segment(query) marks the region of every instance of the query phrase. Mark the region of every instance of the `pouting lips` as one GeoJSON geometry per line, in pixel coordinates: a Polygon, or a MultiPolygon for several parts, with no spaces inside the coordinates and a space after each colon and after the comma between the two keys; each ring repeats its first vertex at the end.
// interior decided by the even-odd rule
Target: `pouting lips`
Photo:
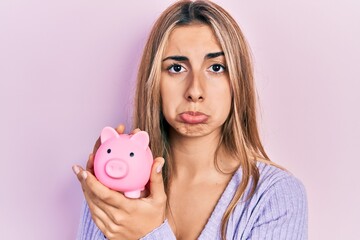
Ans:
{"type": "Polygon", "coordinates": [[[181,119],[184,123],[193,124],[197,124],[204,123],[208,120],[209,116],[203,113],[199,112],[187,111],[188,112],[184,112],[179,115],[181,119]]]}

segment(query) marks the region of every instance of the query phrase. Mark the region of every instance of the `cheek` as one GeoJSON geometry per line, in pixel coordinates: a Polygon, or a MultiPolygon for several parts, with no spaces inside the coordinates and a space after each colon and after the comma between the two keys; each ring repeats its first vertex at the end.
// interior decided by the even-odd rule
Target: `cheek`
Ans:
{"type": "Polygon", "coordinates": [[[208,92],[208,97],[212,97],[216,96],[219,101],[225,104],[226,103],[227,104],[231,102],[231,91],[230,87],[229,80],[225,78],[226,79],[216,79],[216,81],[212,81],[213,84],[209,85],[208,92]]]}
{"type": "Polygon", "coordinates": [[[162,111],[165,117],[168,118],[169,114],[171,114],[172,110],[176,109],[175,108],[175,105],[174,107],[176,97],[172,89],[172,86],[166,83],[162,82],[161,81],[160,90],[162,105],[162,111]]]}
{"type": "Polygon", "coordinates": [[[219,115],[221,115],[222,118],[226,119],[228,116],[230,112],[231,104],[231,97],[229,93],[225,94],[222,97],[223,100],[218,102],[217,107],[218,107],[219,115]]]}
{"type": "Polygon", "coordinates": [[[229,114],[230,113],[231,103],[232,100],[230,87],[228,84],[220,85],[219,85],[211,95],[216,96],[212,105],[218,109],[213,109],[219,114],[217,114],[221,119],[225,121],[229,114]]]}

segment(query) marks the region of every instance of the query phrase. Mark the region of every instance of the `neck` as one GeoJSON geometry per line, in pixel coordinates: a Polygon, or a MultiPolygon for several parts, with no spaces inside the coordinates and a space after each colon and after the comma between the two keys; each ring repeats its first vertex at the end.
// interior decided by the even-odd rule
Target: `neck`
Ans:
{"type": "Polygon", "coordinates": [[[172,131],[170,135],[170,139],[172,154],[172,158],[174,169],[173,176],[176,178],[181,178],[194,179],[201,178],[212,173],[216,171],[215,162],[215,152],[218,146],[220,138],[220,132],[214,132],[208,135],[199,137],[191,137],[181,136],[173,131],[172,131]]]}

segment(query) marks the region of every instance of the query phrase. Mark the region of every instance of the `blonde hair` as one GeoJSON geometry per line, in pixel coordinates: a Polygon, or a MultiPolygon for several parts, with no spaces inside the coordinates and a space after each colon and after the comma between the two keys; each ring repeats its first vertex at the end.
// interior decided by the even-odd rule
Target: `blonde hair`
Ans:
{"type": "MultiPolygon", "coordinates": [[[[257,127],[256,114],[256,96],[253,78],[253,69],[248,45],[237,23],[224,9],[214,3],[206,1],[185,1],[176,2],[164,11],[155,23],[153,27],[143,53],[139,69],[135,99],[134,126],[148,132],[150,137],[150,145],[154,156],[164,156],[166,163],[163,172],[166,192],[168,192],[168,182],[173,169],[171,158],[171,150],[168,139],[168,130],[169,126],[163,116],[161,110],[160,84],[161,58],[170,33],[175,27],[197,23],[206,24],[212,28],[221,46],[225,56],[230,81],[232,100],[232,105],[230,113],[222,128],[222,134],[216,154],[222,145],[231,156],[239,160],[242,171],[242,180],[231,202],[224,213],[221,225],[221,237],[225,239],[227,223],[231,214],[250,183],[252,184],[250,193],[247,199],[253,195],[259,179],[259,174],[256,164],[256,158],[266,162],[270,161],[261,143],[257,127]]],[[[219,169],[217,160],[215,156],[215,164],[219,169]]]]}

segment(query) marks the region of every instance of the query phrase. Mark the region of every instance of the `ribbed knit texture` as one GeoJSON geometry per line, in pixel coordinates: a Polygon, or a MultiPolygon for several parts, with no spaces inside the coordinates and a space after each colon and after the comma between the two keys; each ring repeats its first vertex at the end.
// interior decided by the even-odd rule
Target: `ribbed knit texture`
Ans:
{"type": "MultiPolygon", "coordinates": [[[[266,240],[270,239],[279,240],[307,240],[307,203],[305,190],[301,182],[289,173],[275,167],[259,162],[258,166],[260,173],[260,179],[254,196],[245,203],[243,197],[237,205],[229,220],[227,227],[226,236],[226,240],[235,239],[253,239],[266,240]]],[[[221,219],[235,192],[241,181],[242,172],[240,168],[234,175],[219,200],[206,225],[198,238],[201,240],[215,240],[220,239],[220,233],[221,219]]],[[[106,239],[97,227],[92,220],[87,203],[84,207],[77,239],[80,240],[98,240],[106,239]]],[[[167,221],[165,221],[161,226],[146,235],[142,240],[174,240],[176,239],[167,221]]],[[[251,190],[248,186],[244,196],[251,190]]]]}

